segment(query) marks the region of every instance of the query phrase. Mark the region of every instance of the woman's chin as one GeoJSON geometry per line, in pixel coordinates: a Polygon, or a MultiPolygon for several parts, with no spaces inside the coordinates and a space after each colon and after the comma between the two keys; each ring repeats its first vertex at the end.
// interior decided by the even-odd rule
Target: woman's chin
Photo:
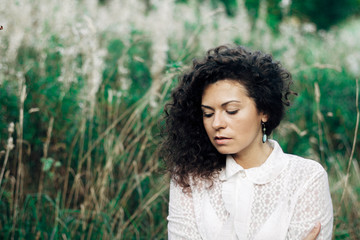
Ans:
{"type": "Polygon", "coordinates": [[[217,147],[218,148],[216,148],[219,153],[225,155],[232,154],[232,152],[226,149],[217,147]]]}

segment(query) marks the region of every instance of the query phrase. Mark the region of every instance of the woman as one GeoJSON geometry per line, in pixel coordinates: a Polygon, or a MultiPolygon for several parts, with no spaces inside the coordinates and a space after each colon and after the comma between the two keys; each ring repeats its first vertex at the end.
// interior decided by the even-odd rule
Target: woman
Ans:
{"type": "Polygon", "coordinates": [[[162,151],[171,176],[168,227],[169,239],[272,239],[330,239],[332,234],[333,213],[326,171],[317,162],[292,155],[284,153],[278,143],[267,138],[279,124],[284,115],[285,106],[289,105],[288,95],[292,93],[289,88],[291,76],[284,68],[269,55],[258,52],[252,52],[240,46],[232,47],[221,46],[209,51],[204,59],[194,62],[192,69],[183,76],[179,85],[172,93],[172,101],[165,106],[166,117],[166,138],[162,146],[162,151]]]}

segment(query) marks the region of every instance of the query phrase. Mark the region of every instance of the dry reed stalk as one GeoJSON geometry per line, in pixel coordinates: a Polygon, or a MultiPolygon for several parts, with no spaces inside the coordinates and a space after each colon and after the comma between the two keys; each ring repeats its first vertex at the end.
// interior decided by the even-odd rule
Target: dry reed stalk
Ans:
{"type": "Polygon", "coordinates": [[[149,169],[148,171],[152,173],[152,172],[156,172],[159,168],[159,154],[157,150],[150,159],[149,159],[144,167],[145,169],[149,169]]]}
{"type": "Polygon", "coordinates": [[[124,220],[124,211],[122,207],[120,207],[115,213],[112,217],[111,231],[114,232],[115,232],[115,227],[121,226],[123,224],[124,220]]]}
{"type": "Polygon", "coordinates": [[[135,218],[145,210],[145,208],[149,207],[151,203],[157,199],[164,191],[168,190],[168,186],[166,185],[161,188],[155,193],[142,205],[133,213],[130,217],[120,228],[119,235],[115,238],[120,239],[121,234],[135,218]]]}
{"type": "MultiPolygon", "coordinates": [[[[86,207],[84,204],[81,204],[81,214],[80,218],[81,220],[82,232],[85,232],[86,226],[86,221],[87,217],[85,216],[87,216],[86,207]]],[[[84,240],[85,236],[85,234],[82,234],[80,238],[82,240],[84,240]]],[[[75,229],[77,229],[76,227],[75,229]]]]}
{"type": "Polygon", "coordinates": [[[127,184],[131,186],[127,188],[125,193],[122,196],[120,202],[119,200],[119,204],[122,206],[125,206],[128,201],[130,200],[132,194],[135,190],[136,188],[136,183],[134,185],[133,182],[135,182],[135,181],[130,178],[130,179],[127,180],[127,184]]]}
{"type": "Polygon", "coordinates": [[[91,223],[89,229],[89,230],[87,234],[87,240],[90,240],[91,238],[92,233],[94,225],[95,224],[91,223]]]}
{"type": "Polygon", "coordinates": [[[336,71],[340,73],[342,70],[343,69],[339,66],[337,65],[327,64],[315,63],[314,62],[313,67],[320,69],[331,69],[336,71]]]}
{"type": "Polygon", "coordinates": [[[133,173],[136,184],[137,191],[139,195],[140,201],[141,203],[143,200],[143,189],[142,191],[140,176],[139,177],[138,163],[135,161],[132,162],[132,163],[134,167],[133,166],[134,171],[133,173]]]}
{"type": "Polygon", "coordinates": [[[59,190],[57,193],[57,195],[55,201],[55,207],[54,205],[55,210],[54,221],[53,225],[53,229],[52,233],[50,237],[50,240],[54,240],[55,238],[55,234],[58,234],[58,230],[59,216],[60,202],[61,194],[59,190]]]}
{"type": "MultiPolygon", "coordinates": [[[[135,160],[135,162],[140,163],[141,163],[141,159],[143,156],[145,152],[145,150],[148,146],[149,139],[148,136],[147,137],[145,130],[144,133],[144,137],[140,146],[141,146],[135,160]]],[[[149,129],[151,126],[150,124],[149,129]]]]}
{"type": "MultiPolygon", "coordinates": [[[[324,120],[324,115],[321,113],[320,108],[320,99],[321,95],[320,90],[318,83],[319,82],[315,82],[315,92],[316,104],[317,108],[316,113],[318,121],[318,131],[320,144],[321,158],[323,160],[325,159],[324,152],[325,152],[324,145],[324,141],[323,136],[325,137],[329,152],[333,152],[334,151],[334,147],[332,141],[331,142],[330,132],[326,125],[326,123],[324,120]]],[[[316,63],[312,66],[319,69],[329,69],[334,70],[339,72],[341,71],[341,67],[335,66],[333,66],[329,64],[324,64],[316,63]]]]}
{"type": "Polygon", "coordinates": [[[113,156],[109,155],[111,156],[107,156],[105,166],[98,179],[100,180],[96,183],[97,188],[98,186],[99,200],[99,204],[98,209],[102,211],[103,207],[108,201],[106,197],[108,191],[107,190],[108,187],[107,186],[108,180],[107,180],[111,173],[113,169],[113,156]]]}
{"type": "Polygon", "coordinates": [[[108,200],[107,196],[109,191],[110,191],[107,185],[108,185],[108,179],[113,169],[113,144],[114,135],[110,134],[105,140],[104,146],[105,156],[105,165],[103,168],[99,163],[99,168],[103,169],[97,173],[97,178],[93,185],[97,188],[96,189],[92,188],[91,189],[91,194],[94,205],[96,209],[96,212],[99,213],[108,202],[108,200]],[[97,192],[99,196],[99,200],[97,200],[96,195],[97,192]]]}
{"type": "Polygon", "coordinates": [[[109,134],[111,130],[115,128],[124,118],[126,118],[129,113],[135,109],[136,105],[134,105],[124,111],[115,121],[111,123],[111,125],[107,127],[103,133],[96,139],[86,153],[79,161],[82,162],[88,157],[98,144],[100,144],[103,139],[109,134]]]}
{"type": "Polygon", "coordinates": [[[90,194],[93,204],[93,205],[95,209],[96,213],[100,213],[101,209],[100,207],[99,200],[97,198],[96,192],[93,186],[92,188],[91,186],[90,190],[90,194]]]}
{"type": "Polygon", "coordinates": [[[86,158],[83,158],[84,147],[85,143],[85,133],[86,123],[86,119],[84,116],[81,122],[80,129],[79,151],[78,158],[82,160],[78,161],[78,164],[75,177],[76,181],[74,179],[74,185],[73,185],[75,192],[73,205],[75,208],[78,203],[79,191],[80,191],[79,187],[80,187],[82,171],[82,165],[86,158]],[[80,184],[75,184],[78,182],[80,184]]]}
{"type": "MultiPolygon", "coordinates": [[[[93,183],[91,169],[91,165],[92,160],[91,155],[91,151],[90,153],[86,159],[86,167],[85,178],[86,180],[84,197],[84,201],[86,204],[89,200],[89,190],[93,183]]],[[[88,130],[88,148],[90,148],[92,144],[92,138],[93,124],[93,120],[95,104],[94,103],[91,109],[90,118],[90,120],[88,130]]]]}
{"type": "Polygon", "coordinates": [[[12,134],[14,131],[14,123],[10,123],[8,130],[9,134],[8,142],[6,148],[5,156],[3,165],[0,176],[0,188],[1,186],[1,185],[3,177],[5,171],[9,156],[10,152],[14,147],[13,141],[12,134]]]}
{"type": "Polygon", "coordinates": [[[78,162],[77,169],[77,175],[79,175],[81,173],[82,165],[86,159],[86,158],[83,157],[85,141],[85,137],[86,123],[87,121],[85,116],[84,115],[86,114],[84,114],[81,122],[79,131],[80,133],[79,146],[79,150],[78,159],[82,159],[78,162]]]}
{"type": "Polygon", "coordinates": [[[318,126],[319,147],[321,157],[321,161],[325,159],[324,152],[323,131],[322,128],[322,124],[324,120],[324,118],[320,110],[320,99],[321,95],[319,86],[317,82],[314,83],[314,87],[316,106],[316,111],[318,126]]]}
{"type": "MultiPolygon", "coordinates": [[[[69,205],[67,204],[66,203],[67,190],[68,188],[69,176],[71,165],[71,161],[73,154],[74,149],[77,141],[79,137],[80,132],[79,130],[73,139],[73,140],[70,147],[70,153],[68,159],[67,157],[66,173],[65,171],[64,185],[62,197],[62,204],[64,208],[69,208],[69,205]]],[[[71,200],[70,198],[69,200],[71,200]]],[[[70,205],[70,202],[69,203],[70,205]]]]}
{"type": "Polygon", "coordinates": [[[149,96],[150,92],[146,92],[148,93],[143,97],[143,100],[139,102],[139,104],[132,114],[128,117],[128,119],[125,123],[122,130],[119,135],[119,139],[123,138],[123,142],[125,142],[125,139],[130,137],[131,130],[132,132],[136,123],[139,123],[139,126],[141,126],[140,117],[141,114],[148,105],[150,97],[149,96]]]}
{"type": "MultiPolygon", "coordinates": [[[[136,158],[135,155],[137,152],[137,151],[136,147],[139,141],[145,136],[146,132],[144,131],[140,132],[142,133],[138,133],[138,136],[137,136],[131,140],[129,146],[126,147],[124,151],[125,152],[129,154],[128,157],[128,159],[134,159],[136,158]]],[[[124,166],[123,164],[124,169],[128,169],[132,163],[132,161],[131,161],[124,162],[124,166]]]]}
{"type": "MultiPolygon", "coordinates": [[[[91,211],[91,216],[88,216],[90,217],[86,220],[88,221],[92,222],[91,223],[88,229],[89,229],[87,233],[87,240],[90,240],[91,238],[92,232],[94,227],[94,223],[90,220],[93,219],[94,219],[96,214],[100,212],[97,211],[91,211]]],[[[89,193],[91,194],[93,198],[95,197],[95,201],[96,200],[96,196],[95,196],[93,196],[94,192],[89,193]]],[[[103,239],[105,239],[107,238],[103,238],[105,237],[103,236],[102,235],[103,239]]],[[[92,190],[94,189],[90,189],[90,191],[92,190]]]]}
{"type": "MultiPolygon", "coordinates": [[[[89,118],[88,134],[87,139],[87,146],[89,150],[92,145],[92,141],[94,121],[94,115],[96,104],[96,94],[102,81],[103,55],[102,47],[99,43],[97,35],[97,27],[94,22],[92,16],[85,15],[83,18],[86,24],[86,31],[84,37],[84,43],[88,45],[88,48],[85,53],[84,71],[88,75],[87,79],[87,89],[88,91],[86,95],[87,104],[89,104],[88,109],[88,114],[83,114],[89,118]]],[[[83,172],[82,164],[86,161],[84,191],[83,195],[84,199],[84,206],[86,207],[91,203],[88,203],[89,199],[89,188],[93,185],[92,172],[92,157],[91,155],[92,151],[89,152],[86,157],[83,156],[85,143],[85,139],[84,139],[86,127],[86,120],[83,132],[80,139],[81,150],[81,154],[79,154],[79,159],[81,159],[78,164],[77,175],[83,172]]],[[[77,202],[78,194],[78,190],[75,195],[75,202],[77,202]]],[[[96,8],[95,6],[94,12],[96,8]]]]}
{"type": "MultiPolygon", "coordinates": [[[[47,131],[47,135],[46,140],[43,146],[43,157],[45,160],[48,156],[48,150],[51,139],[54,121],[54,117],[53,116],[50,118],[49,125],[47,131]]],[[[45,173],[44,172],[43,168],[41,168],[40,176],[39,180],[39,184],[37,196],[37,206],[38,216],[42,216],[41,215],[39,211],[41,204],[41,197],[43,189],[43,182],[45,173]]]]}
{"type": "Polygon", "coordinates": [[[80,194],[84,194],[84,190],[85,188],[81,179],[82,175],[83,174],[76,174],[74,177],[74,182],[70,191],[68,202],[69,201],[71,200],[73,195],[74,195],[74,200],[73,204],[74,208],[78,208],[77,206],[78,202],[77,202],[79,195],[80,194]]]}
{"type": "MultiPolygon", "coordinates": [[[[105,157],[103,153],[101,148],[95,148],[94,151],[95,152],[94,157],[94,164],[98,164],[94,166],[94,170],[92,170],[99,173],[101,168],[100,166],[102,164],[100,164],[103,160],[104,162],[105,157]],[[100,170],[96,168],[98,168],[100,167],[100,170]]],[[[101,133],[107,127],[108,123],[99,119],[99,123],[97,126],[97,130],[96,128],[97,133],[101,133]]],[[[98,115],[96,116],[101,116],[101,113],[94,113],[98,115]]],[[[94,181],[96,181],[96,173],[94,176],[94,181]]]]}
{"type": "Polygon", "coordinates": [[[19,125],[17,133],[18,133],[17,148],[18,146],[18,161],[16,183],[15,195],[14,202],[13,223],[12,234],[11,238],[14,239],[14,237],[15,233],[17,216],[18,212],[17,213],[18,208],[19,198],[21,198],[21,192],[22,192],[20,188],[22,186],[21,181],[22,183],[22,157],[23,151],[22,147],[23,141],[23,133],[24,111],[24,102],[26,98],[26,86],[23,78],[21,78],[20,83],[20,102],[19,121],[19,125]]]}
{"type": "Polygon", "coordinates": [[[146,211],[147,215],[149,218],[149,228],[151,229],[150,232],[154,232],[154,228],[155,224],[154,215],[150,208],[151,207],[146,207],[144,210],[146,211]]]}
{"type": "Polygon", "coordinates": [[[337,215],[341,209],[341,205],[344,200],[345,196],[346,191],[347,193],[348,185],[348,181],[350,173],[350,168],[352,163],[355,150],[356,146],[357,137],[359,125],[360,116],[359,105],[359,86],[358,79],[356,79],[356,113],[357,111],[356,118],[355,130],[354,134],[352,150],[348,161],[347,169],[344,186],[340,202],[339,206],[336,212],[337,215]]]}

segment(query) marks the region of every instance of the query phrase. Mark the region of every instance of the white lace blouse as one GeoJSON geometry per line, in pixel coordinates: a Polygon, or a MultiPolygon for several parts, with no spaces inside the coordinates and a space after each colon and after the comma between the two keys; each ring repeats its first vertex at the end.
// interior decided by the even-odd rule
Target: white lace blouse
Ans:
{"type": "Polygon", "coordinates": [[[212,186],[204,182],[200,182],[195,185],[191,183],[191,193],[183,193],[182,188],[171,180],[170,187],[170,197],[168,223],[168,236],[170,240],[182,239],[227,240],[243,240],[247,239],[264,240],[303,239],[315,225],[318,220],[321,224],[321,231],[317,239],[332,239],[333,211],[326,172],[319,163],[293,155],[283,153],[282,149],[276,141],[270,140],[273,150],[265,163],[258,167],[247,169],[243,169],[231,156],[227,156],[226,167],[222,170],[212,186]]]}

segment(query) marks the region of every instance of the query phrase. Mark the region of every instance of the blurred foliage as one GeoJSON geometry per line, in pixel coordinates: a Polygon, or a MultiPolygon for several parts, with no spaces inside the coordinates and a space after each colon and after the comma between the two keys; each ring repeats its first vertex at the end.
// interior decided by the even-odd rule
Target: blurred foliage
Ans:
{"type": "MultiPolygon", "coordinates": [[[[291,0],[289,8],[290,12],[289,11],[290,16],[294,16],[299,17],[301,21],[306,21],[314,23],[318,29],[324,29],[326,30],[352,16],[360,13],[360,0],[346,0],[342,1],[330,0],[291,0]]],[[[265,0],[267,7],[267,24],[274,30],[276,30],[282,19],[287,16],[286,9],[282,9],[282,0],[265,0]]],[[[238,11],[238,0],[211,0],[214,7],[217,8],[221,2],[224,6],[227,14],[232,17],[235,16],[238,11]]],[[[250,15],[253,19],[257,19],[261,0],[244,0],[245,4],[250,15]]],[[[188,2],[183,0],[179,2],[188,2]]],[[[197,0],[202,1],[204,0],[197,0]]]]}
{"type": "Polygon", "coordinates": [[[291,9],[291,14],[298,17],[302,20],[306,20],[315,23],[318,28],[326,30],[335,25],[354,15],[360,13],[360,0],[345,0],[341,1],[331,0],[292,0],[291,9]]]}

